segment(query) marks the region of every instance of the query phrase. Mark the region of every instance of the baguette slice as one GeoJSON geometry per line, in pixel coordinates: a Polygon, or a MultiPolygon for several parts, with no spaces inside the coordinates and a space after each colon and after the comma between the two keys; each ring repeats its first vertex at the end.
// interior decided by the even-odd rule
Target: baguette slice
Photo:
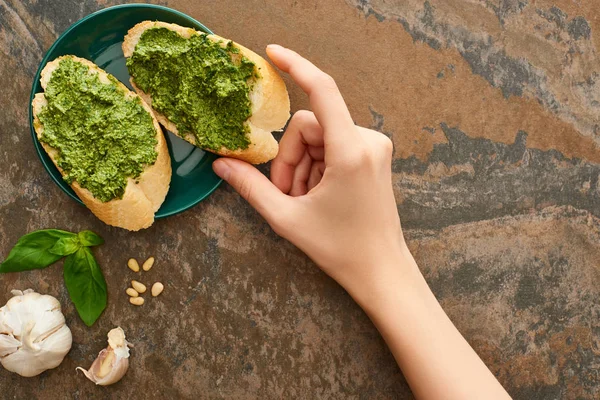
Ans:
{"type": "MultiPolygon", "coordinates": [[[[81,187],[75,180],[71,185],[74,191],[87,207],[101,220],[107,224],[132,231],[136,231],[151,226],[154,221],[154,215],[163,202],[168,191],[171,178],[171,166],[169,152],[161,128],[150,107],[142,100],[142,105],[152,117],[156,133],[157,144],[155,149],[158,155],[155,163],[146,167],[139,177],[136,185],[134,178],[129,178],[123,197],[105,202],[96,199],[90,191],[81,187]]],[[[61,60],[65,58],[70,58],[89,67],[91,73],[97,73],[102,83],[109,83],[108,74],[90,61],[75,56],[67,55],[58,58],[47,64],[41,73],[41,86],[46,89],[53,72],[57,69],[61,60]]],[[[48,103],[43,93],[37,93],[32,103],[34,118],[34,128],[39,140],[44,132],[44,127],[38,117],[42,110],[48,103]]],[[[40,141],[43,147],[63,176],[63,170],[56,164],[59,157],[58,150],[40,141]]],[[[125,95],[129,98],[138,97],[135,93],[126,88],[120,81],[117,85],[124,90],[125,95]]]]}
{"type": "MultiPolygon", "coordinates": [[[[240,53],[254,63],[261,77],[255,81],[250,94],[252,116],[246,122],[249,128],[248,137],[251,143],[247,149],[230,150],[224,147],[217,151],[206,149],[220,155],[237,158],[255,164],[263,163],[275,158],[278,152],[278,144],[271,132],[282,129],[285,125],[290,115],[290,103],[288,93],[284,81],[274,68],[264,59],[252,51],[234,42],[233,45],[240,50],[240,53]]],[[[122,47],[126,59],[132,56],[143,32],[148,29],[161,27],[169,29],[188,39],[193,35],[204,35],[205,33],[173,24],[155,21],[144,21],[134,26],[125,37],[122,47]]],[[[169,130],[194,145],[197,145],[195,135],[191,132],[179,132],[175,124],[168,120],[166,116],[154,110],[158,121],[169,130]]],[[[137,87],[131,77],[130,82],[137,93],[152,107],[152,97],[137,87]]],[[[209,39],[220,43],[224,48],[230,40],[214,35],[207,35],[209,39]]]]}

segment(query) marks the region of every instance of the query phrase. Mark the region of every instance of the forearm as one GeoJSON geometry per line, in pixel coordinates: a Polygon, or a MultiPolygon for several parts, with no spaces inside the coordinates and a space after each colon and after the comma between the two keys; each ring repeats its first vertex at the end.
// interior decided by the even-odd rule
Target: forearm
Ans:
{"type": "Polygon", "coordinates": [[[405,249],[388,261],[396,265],[385,269],[391,271],[373,292],[359,301],[386,341],[403,372],[416,397],[422,399],[501,399],[510,398],[496,379],[448,318],[428,286],[409,252],[405,249]]]}

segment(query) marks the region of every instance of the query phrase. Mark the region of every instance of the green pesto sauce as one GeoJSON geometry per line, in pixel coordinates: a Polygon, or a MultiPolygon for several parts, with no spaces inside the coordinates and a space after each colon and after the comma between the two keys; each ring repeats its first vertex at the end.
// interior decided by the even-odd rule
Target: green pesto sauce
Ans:
{"type": "Polygon", "coordinates": [[[232,150],[247,148],[250,142],[247,136],[248,128],[245,122],[251,115],[251,102],[249,96],[251,89],[250,81],[257,76],[254,63],[239,54],[239,50],[230,41],[225,48],[211,40],[205,34],[195,35],[188,39],[182,37],[177,33],[165,28],[151,28],[143,33],[132,56],[127,60],[127,67],[137,86],[142,90],[152,96],[152,107],[164,115],[175,124],[180,133],[194,133],[197,146],[218,151],[222,146],[232,150]]]}
{"type": "Polygon", "coordinates": [[[41,141],[59,151],[58,165],[63,170],[64,180],[70,184],[75,181],[82,187],[87,189],[98,199],[103,202],[122,197],[129,177],[138,178],[146,166],[155,162],[157,158],[155,132],[151,115],[144,109],[138,97],[126,99],[124,90],[118,87],[116,79],[109,75],[110,83],[101,83],[97,74],[89,74],[89,67],[69,58],[60,61],[59,66],[53,73],[44,94],[49,104],[43,108],[38,117],[44,128],[41,141]]]}

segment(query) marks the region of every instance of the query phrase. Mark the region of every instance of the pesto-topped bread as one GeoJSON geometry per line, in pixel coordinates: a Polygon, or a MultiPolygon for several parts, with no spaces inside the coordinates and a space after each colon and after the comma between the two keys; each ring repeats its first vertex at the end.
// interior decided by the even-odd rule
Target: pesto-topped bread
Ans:
{"type": "Polygon", "coordinates": [[[290,107],[289,98],[285,84],[273,67],[260,56],[238,44],[215,35],[210,35],[174,24],[146,21],[134,26],[126,35],[122,46],[134,89],[153,109],[159,122],[169,130],[191,143],[206,150],[225,156],[234,157],[256,164],[269,161],[277,155],[279,145],[270,132],[283,128],[289,117],[290,107]]]}
{"type": "Polygon", "coordinates": [[[162,131],[149,106],[136,94],[126,88],[123,84],[88,60],[69,55],[60,57],[47,64],[41,74],[41,84],[45,92],[36,94],[32,104],[34,116],[34,127],[41,144],[63,176],[86,206],[101,220],[107,224],[135,231],[152,225],[155,213],[163,202],[168,191],[171,177],[170,157],[162,131]]]}

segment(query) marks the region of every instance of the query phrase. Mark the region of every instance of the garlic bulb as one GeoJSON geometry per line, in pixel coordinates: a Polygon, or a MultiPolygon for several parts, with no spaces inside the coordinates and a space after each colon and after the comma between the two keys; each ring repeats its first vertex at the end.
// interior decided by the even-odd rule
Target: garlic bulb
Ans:
{"type": "Polygon", "coordinates": [[[15,290],[11,292],[13,296],[0,311],[0,361],[6,369],[25,377],[31,377],[58,366],[70,349],[72,344],[72,337],[70,329],[66,325],[60,304],[57,299],[49,295],[42,295],[29,289],[24,291],[15,290]]]}
{"type": "Polygon", "coordinates": [[[106,386],[118,382],[125,374],[129,365],[129,348],[130,344],[126,341],[124,332],[120,326],[111,330],[108,334],[108,342],[109,346],[101,351],[96,359],[87,371],[80,367],[77,367],[77,370],[81,370],[87,378],[98,385],[106,386]]]}

